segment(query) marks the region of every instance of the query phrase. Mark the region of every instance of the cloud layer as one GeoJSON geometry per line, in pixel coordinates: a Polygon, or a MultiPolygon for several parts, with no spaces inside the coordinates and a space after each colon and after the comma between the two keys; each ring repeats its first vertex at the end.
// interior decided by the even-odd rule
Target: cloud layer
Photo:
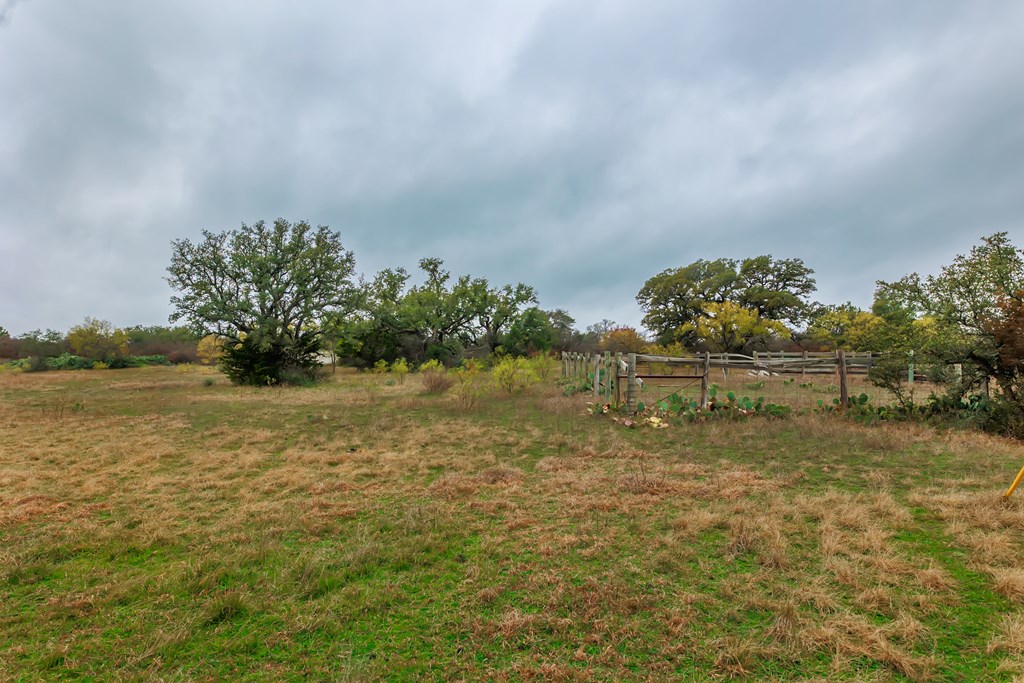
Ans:
{"type": "Polygon", "coordinates": [[[761,254],[802,258],[817,271],[821,301],[869,304],[875,279],[933,270],[996,229],[1024,237],[1024,41],[1024,6],[1017,2],[783,2],[513,2],[264,3],[8,2],[0,15],[0,324],[17,333],[40,327],[66,328],[90,314],[122,325],[164,323],[170,293],[163,279],[172,240],[279,216],[336,227],[364,273],[439,255],[452,271],[535,285],[545,306],[567,308],[582,326],[606,317],[636,325],[641,315],[632,297],[649,276],[696,259],[761,254]]]}

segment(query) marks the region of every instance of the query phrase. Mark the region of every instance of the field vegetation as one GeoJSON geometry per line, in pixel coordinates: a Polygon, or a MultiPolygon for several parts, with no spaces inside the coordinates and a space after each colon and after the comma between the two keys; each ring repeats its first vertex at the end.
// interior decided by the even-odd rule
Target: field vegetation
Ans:
{"type": "Polygon", "coordinates": [[[421,258],[418,280],[400,267],[356,278],[354,257],[328,227],[279,220],[174,243],[169,278],[175,327],[118,327],[93,317],[63,333],[37,330],[14,337],[0,327],[0,452],[0,679],[311,680],[1024,680],[1024,503],[1000,495],[1022,463],[1024,430],[1024,252],[998,232],[933,275],[878,283],[872,310],[813,302],[814,272],[799,259],[702,260],[652,276],[636,296],[652,337],[605,319],[580,333],[566,311],[540,309],[533,287],[449,273],[440,258],[421,258]],[[560,378],[556,351],[682,353],[790,350],[878,352],[867,377],[854,378],[846,406],[831,375],[771,376],[723,373],[700,411],[692,387],[644,385],[634,407],[592,395],[593,377],[560,378]]]}
{"type": "Polygon", "coordinates": [[[318,386],[258,388],[232,385],[212,368],[195,366],[134,368],[73,373],[0,373],[0,678],[298,679],[691,680],[1013,680],[1024,676],[1024,499],[1000,497],[1022,462],[1019,442],[905,421],[866,426],[836,415],[797,412],[785,419],[758,418],[634,429],[586,415],[586,396],[563,396],[549,368],[512,361],[497,375],[474,366],[446,374],[450,387],[429,387],[421,374],[339,371],[318,386]]]}

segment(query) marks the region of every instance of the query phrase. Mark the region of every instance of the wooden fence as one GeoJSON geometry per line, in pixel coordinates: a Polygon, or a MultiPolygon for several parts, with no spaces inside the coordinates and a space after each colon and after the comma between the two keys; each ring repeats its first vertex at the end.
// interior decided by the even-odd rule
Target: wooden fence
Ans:
{"type": "MultiPolygon", "coordinates": [[[[713,369],[720,369],[726,377],[731,369],[756,376],[835,374],[839,387],[841,407],[849,406],[848,375],[865,375],[880,356],[867,353],[853,354],[838,352],[755,352],[752,356],[724,353],[714,354],[708,353],[679,357],[632,353],[594,354],[567,352],[562,354],[562,376],[564,380],[591,383],[590,391],[595,399],[603,398],[608,402],[636,408],[638,388],[647,382],[655,386],[684,386],[700,382],[700,406],[706,406],[708,402],[709,375],[713,369]]],[[[912,383],[916,373],[911,356],[908,365],[908,380],[912,383]]]]}

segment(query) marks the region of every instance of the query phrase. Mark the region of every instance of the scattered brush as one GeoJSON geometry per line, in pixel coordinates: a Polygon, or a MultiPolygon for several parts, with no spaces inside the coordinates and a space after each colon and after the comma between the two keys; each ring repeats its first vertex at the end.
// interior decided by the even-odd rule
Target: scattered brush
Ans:
{"type": "Polygon", "coordinates": [[[62,391],[57,394],[50,403],[47,408],[47,412],[50,418],[55,421],[62,421],[71,414],[83,412],[85,409],[85,401],[81,399],[73,399],[69,391],[62,391]]]}
{"type": "Polygon", "coordinates": [[[667,490],[667,472],[663,469],[657,469],[648,463],[649,455],[639,451],[629,462],[629,473],[623,480],[623,488],[627,491],[634,494],[657,494],[667,490]]]}
{"type": "Polygon", "coordinates": [[[429,393],[444,393],[453,385],[455,381],[450,375],[448,370],[438,360],[430,360],[420,366],[419,371],[420,378],[425,390],[429,393]]]}
{"type": "Polygon", "coordinates": [[[538,380],[537,375],[532,364],[528,359],[521,357],[504,356],[494,366],[491,371],[492,380],[499,389],[509,394],[522,391],[538,380]]]}
{"type": "Polygon", "coordinates": [[[486,390],[483,373],[478,364],[472,361],[465,361],[461,367],[452,372],[456,381],[455,388],[453,392],[456,405],[462,412],[468,412],[475,409],[486,390]]]}

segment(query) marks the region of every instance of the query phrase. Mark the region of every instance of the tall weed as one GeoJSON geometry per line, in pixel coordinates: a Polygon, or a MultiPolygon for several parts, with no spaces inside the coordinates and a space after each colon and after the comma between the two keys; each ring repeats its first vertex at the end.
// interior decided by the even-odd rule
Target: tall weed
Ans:
{"type": "Polygon", "coordinates": [[[486,391],[486,386],[484,380],[484,375],[479,364],[472,360],[466,360],[461,367],[451,373],[456,381],[454,392],[456,403],[460,410],[467,412],[476,408],[481,397],[486,391]]]}
{"type": "Polygon", "coordinates": [[[558,361],[552,356],[546,353],[542,353],[535,356],[530,359],[530,367],[539,381],[546,382],[553,377],[558,367],[558,361]]]}
{"type": "Polygon", "coordinates": [[[529,360],[519,357],[506,356],[494,365],[492,372],[492,380],[498,388],[508,393],[514,393],[523,390],[531,384],[537,381],[537,375],[529,360]]]}
{"type": "Polygon", "coordinates": [[[428,393],[442,393],[448,390],[452,386],[455,381],[449,374],[448,370],[438,360],[430,360],[420,366],[419,371],[420,377],[424,387],[428,393]]]}

